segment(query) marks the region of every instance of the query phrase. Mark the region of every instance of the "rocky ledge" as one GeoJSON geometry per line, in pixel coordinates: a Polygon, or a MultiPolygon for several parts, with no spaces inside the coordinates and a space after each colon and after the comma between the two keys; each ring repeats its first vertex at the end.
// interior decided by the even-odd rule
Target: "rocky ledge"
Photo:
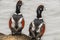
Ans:
{"type": "Polygon", "coordinates": [[[32,39],[28,36],[24,34],[18,35],[7,35],[0,33],[0,40],[30,40],[32,39]]]}

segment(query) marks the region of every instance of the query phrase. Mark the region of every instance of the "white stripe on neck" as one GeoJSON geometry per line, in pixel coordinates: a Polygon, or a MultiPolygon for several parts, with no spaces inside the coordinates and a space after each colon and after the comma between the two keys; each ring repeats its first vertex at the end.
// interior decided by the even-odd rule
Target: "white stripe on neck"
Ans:
{"type": "Polygon", "coordinates": [[[39,19],[43,19],[41,18],[43,17],[39,18],[39,19]]]}
{"type": "Polygon", "coordinates": [[[17,14],[19,15],[23,14],[21,13],[17,14]]]}
{"type": "MultiPolygon", "coordinates": [[[[20,15],[23,13],[19,13],[18,15],[20,15]]],[[[13,13],[16,14],[17,16],[17,14],[18,13],[13,13]]]]}
{"type": "Polygon", "coordinates": [[[44,19],[42,17],[40,18],[35,18],[38,19],[44,19]]]}

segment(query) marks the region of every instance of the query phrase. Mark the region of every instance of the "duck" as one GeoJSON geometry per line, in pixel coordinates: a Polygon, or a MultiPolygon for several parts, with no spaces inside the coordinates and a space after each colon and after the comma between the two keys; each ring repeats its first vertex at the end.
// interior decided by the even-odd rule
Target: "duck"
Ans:
{"type": "Polygon", "coordinates": [[[22,1],[20,0],[19,0],[16,5],[16,10],[14,14],[13,14],[11,18],[10,16],[9,23],[9,27],[11,31],[12,35],[18,35],[22,33],[22,29],[24,28],[25,22],[24,18],[20,10],[22,5],[22,1]]]}
{"type": "Polygon", "coordinates": [[[29,28],[29,36],[33,39],[31,40],[35,39],[35,40],[39,39],[40,40],[43,35],[44,35],[45,31],[45,25],[44,21],[42,17],[42,13],[44,10],[44,5],[39,5],[37,8],[36,13],[37,15],[35,19],[30,23],[29,28]]]}

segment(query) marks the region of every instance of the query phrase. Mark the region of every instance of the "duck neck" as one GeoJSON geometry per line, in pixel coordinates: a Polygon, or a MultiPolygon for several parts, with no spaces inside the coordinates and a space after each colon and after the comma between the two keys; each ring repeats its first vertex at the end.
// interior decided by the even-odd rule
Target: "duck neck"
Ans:
{"type": "Polygon", "coordinates": [[[20,9],[16,9],[16,13],[18,14],[21,13],[20,9]]]}
{"type": "Polygon", "coordinates": [[[38,18],[42,18],[42,16],[38,16],[40,17],[36,17],[38,18]]]}
{"type": "Polygon", "coordinates": [[[42,11],[38,12],[40,13],[37,13],[37,18],[42,18],[42,11]]]}

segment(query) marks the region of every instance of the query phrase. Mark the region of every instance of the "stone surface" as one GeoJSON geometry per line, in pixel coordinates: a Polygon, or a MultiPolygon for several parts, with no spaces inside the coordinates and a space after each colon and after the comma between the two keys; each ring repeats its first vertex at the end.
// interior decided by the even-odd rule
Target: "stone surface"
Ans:
{"type": "Polygon", "coordinates": [[[0,39],[1,40],[30,40],[32,39],[28,36],[24,34],[18,35],[5,35],[1,33],[0,36],[1,34],[0,39]]]}

